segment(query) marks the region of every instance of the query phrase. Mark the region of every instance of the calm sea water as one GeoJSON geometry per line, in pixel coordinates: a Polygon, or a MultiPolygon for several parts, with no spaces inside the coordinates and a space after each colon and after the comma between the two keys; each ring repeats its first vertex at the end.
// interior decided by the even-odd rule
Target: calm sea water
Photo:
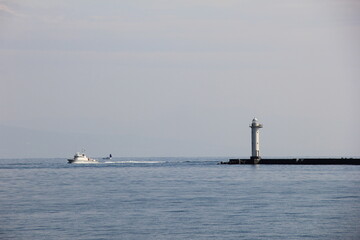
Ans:
{"type": "Polygon", "coordinates": [[[90,165],[78,164],[67,164],[65,159],[0,159],[0,239],[76,239],[80,240],[85,239],[130,239],[138,240],[145,239],[182,239],[267,239],[319,239],[360,239],[360,166],[262,165],[257,166],[245,165],[217,165],[217,162],[228,160],[225,158],[116,158],[108,162],[90,165]]]}

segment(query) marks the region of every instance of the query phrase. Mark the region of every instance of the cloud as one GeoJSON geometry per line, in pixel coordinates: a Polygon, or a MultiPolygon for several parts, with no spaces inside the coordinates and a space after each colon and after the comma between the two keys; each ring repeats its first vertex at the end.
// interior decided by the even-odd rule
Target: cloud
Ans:
{"type": "Polygon", "coordinates": [[[4,12],[12,15],[17,15],[17,14],[16,12],[12,10],[8,7],[3,4],[0,4],[0,12],[4,12]]]}

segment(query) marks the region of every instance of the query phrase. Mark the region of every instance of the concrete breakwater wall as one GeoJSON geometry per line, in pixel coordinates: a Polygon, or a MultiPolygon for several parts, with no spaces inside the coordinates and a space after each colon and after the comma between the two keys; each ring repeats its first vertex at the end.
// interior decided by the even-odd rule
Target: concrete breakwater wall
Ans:
{"type": "Polygon", "coordinates": [[[288,158],[266,159],[253,159],[249,158],[251,159],[231,159],[230,158],[228,162],[220,162],[220,164],[279,164],[300,165],[360,165],[360,158],[288,158]]]}

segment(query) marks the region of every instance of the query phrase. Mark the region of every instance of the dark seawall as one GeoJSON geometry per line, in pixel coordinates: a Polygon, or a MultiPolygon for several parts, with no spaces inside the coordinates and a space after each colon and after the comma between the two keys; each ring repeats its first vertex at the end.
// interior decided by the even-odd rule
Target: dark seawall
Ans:
{"type": "Polygon", "coordinates": [[[230,158],[228,162],[220,162],[220,164],[278,164],[299,165],[360,165],[360,158],[282,158],[279,158],[275,159],[261,159],[257,162],[254,162],[254,159],[231,159],[230,158]]]}

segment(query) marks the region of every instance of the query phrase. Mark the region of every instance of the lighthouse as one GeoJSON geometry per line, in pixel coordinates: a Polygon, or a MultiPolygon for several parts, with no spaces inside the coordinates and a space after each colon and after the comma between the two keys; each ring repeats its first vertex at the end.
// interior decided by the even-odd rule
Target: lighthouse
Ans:
{"type": "Polygon", "coordinates": [[[249,126],[251,129],[251,143],[252,151],[251,160],[255,161],[253,162],[255,163],[257,163],[261,160],[260,155],[259,136],[259,129],[263,127],[263,125],[259,123],[257,119],[255,117],[252,121],[251,125],[249,126]]]}
{"type": "Polygon", "coordinates": [[[288,158],[266,159],[267,158],[262,159],[260,156],[259,133],[260,128],[263,128],[263,125],[259,123],[257,119],[253,118],[252,122],[249,126],[251,129],[251,145],[252,151],[250,159],[249,158],[243,159],[231,159],[227,162],[220,162],[220,164],[280,164],[303,165],[360,165],[360,158],[348,158],[344,157],[338,158],[288,158]]]}

